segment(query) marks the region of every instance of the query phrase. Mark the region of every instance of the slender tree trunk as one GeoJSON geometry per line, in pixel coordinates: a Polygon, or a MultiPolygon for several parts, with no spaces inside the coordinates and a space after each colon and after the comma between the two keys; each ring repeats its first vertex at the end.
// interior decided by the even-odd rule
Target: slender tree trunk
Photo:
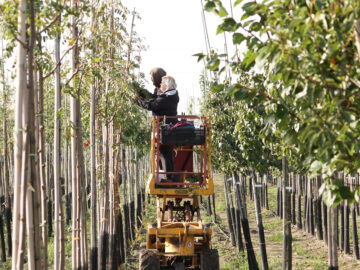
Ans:
{"type": "Polygon", "coordinates": [[[100,256],[99,265],[99,269],[106,269],[109,247],[109,124],[106,118],[103,126],[103,152],[104,150],[103,159],[104,157],[103,164],[103,174],[104,178],[103,182],[104,182],[102,198],[102,208],[100,233],[101,235],[100,256]]]}
{"type": "Polygon", "coordinates": [[[136,197],[136,226],[138,230],[141,226],[142,222],[142,211],[143,211],[142,207],[142,203],[141,186],[140,188],[141,182],[141,164],[139,159],[138,161],[138,154],[136,151],[135,156],[136,163],[135,172],[135,177],[136,197]]]}
{"type": "MultiPolygon", "coordinates": [[[[5,238],[4,228],[3,215],[4,211],[3,207],[1,207],[0,216],[0,248],[1,260],[2,262],[6,262],[6,255],[5,238]]],[[[0,174],[0,181],[1,179],[1,172],[0,174]]]]}
{"type": "MultiPolygon", "coordinates": [[[[98,213],[97,196],[97,187],[96,180],[97,182],[96,167],[96,118],[95,114],[96,110],[96,96],[97,90],[98,80],[94,78],[91,88],[90,113],[90,163],[91,195],[91,239],[90,262],[90,266],[91,270],[98,270],[98,238],[97,231],[98,221],[97,217],[98,213]]],[[[96,17],[96,12],[95,1],[93,1],[92,6],[92,26],[91,30],[95,32],[96,17]]],[[[96,47],[94,43],[92,52],[95,57],[96,54],[96,47]]]]}
{"type": "Polygon", "coordinates": [[[255,211],[256,215],[256,220],[258,228],[259,234],[259,240],[260,250],[262,262],[262,268],[263,270],[267,270],[269,269],[267,257],[266,247],[264,229],[262,221],[261,208],[259,198],[259,187],[261,190],[262,184],[258,185],[255,178],[256,176],[253,170],[252,172],[252,177],[251,175],[254,198],[255,211]]]}
{"type": "Polygon", "coordinates": [[[328,228],[329,232],[328,237],[329,235],[328,244],[329,265],[329,270],[339,270],[338,266],[337,245],[337,225],[336,223],[338,222],[336,210],[334,207],[328,207],[328,228]]]}
{"type": "Polygon", "coordinates": [[[321,203],[322,218],[323,232],[324,237],[323,238],[326,246],[327,244],[328,246],[328,238],[329,240],[328,233],[328,219],[327,214],[328,216],[328,211],[327,207],[323,201],[321,203]]]}
{"type": "MultiPolygon", "coordinates": [[[[38,87],[38,91],[35,91],[36,123],[36,132],[37,138],[36,145],[37,143],[38,162],[37,166],[38,174],[40,181],[41,215],[41,223],[44,225],[41,227],[42,243],[43,249],[46,250],[45,255],[45,262],[44,267],[48,269],[48,260],[47,255],[48,245],[49,225],[51,225],[52,220],[52,216],[48,217],[48,184],[45,172],[45,158],[46,154],[45,143],[44,111],[44,84],[43,73],[42,69],[41,64],[37,64],[38,69],[38,83],[34,84],[38,87]]],[[[40,52],[42,51],[41,34],[38,38],[38,47],[40,52]]],[[[34,78],[37,78],[35,75],[34,78]]]]}
{"type": "Polygon", "coordinates": [[[24,93],[26,90],[27,81],[26,80],[27,76],[26,67],[26,50],[25,46],[26,42],[26,14],[27,10],[26,5],[26,0],[19,0],[18,13],[18,36],[19,40],[17,44],[17,84],[15,102],[16,100],[15,111],[15,124],[14,131],[15,129],[14,146],[14,199],[13,222],[13,231],[12,270],[23,270],[23,264],[24,234],[24,223],[25,217],[23,212],[25,200],[24,184],[21,180],[22,157],[23,127],[22,122],[24,93]]]}
{"type": "Polygon", "coordinates": [[[289,184],[289,176],[287,166],[287,161],[285,157],[282,158],[283,180],[283,188],[282,186],[283,194],[283,210],[284,214],[283,219],[283,257],[282,270],[292,270],[292,251],[291,218],[291,206],[289,184]]]}
{"type": "Polygon", "coordinates": [[[128,149],[128,163],[127,161],[128,166],[128,170],[129,190],[129,197],[130,201],[129,206],[129,216],[130,228],[130,232],[131,240],[135,240],[135,211],[134,192],[134,187],[133,168],[132,157],[133,153],[133,149],[129,148],[128,149]]]}
{"type": "Polygon", "coordinates": [[[96,87],[94,82],[91,89],[90,117],[90,139],[91,161],[91,220],[91,260],[90,265],[92,270],[96,270],[98,262],[97,259],[98,254],[97,237],[97,197],[96,174],[96,156],[95,152],[96,148],[96,139],[95,118],[96,96],[96,87]]]}
{"type": "Polygon", "coordinates": [[[226,206],[227,214],[227,218],[230,235],[231,242],[234,247],[236,244],[235,239],[234,228],[234,224],[232,215],[231,210],[232,212],[230,201],[230,191],[228,185],[227,177],[228,176],[224,175],[224,189],[226,206]]]}
{"type": "MultiPolygon", "coordinates": [[[[72,126],[71,146],[72,188],[72,269],[77,270],[81,268],[81,226],[80,222],[81,204],[80,181],[81,181],[79,153],[80,151],[79,147],[80,133],[79,127],[80,123],[80,117],[79,113],[80,109],[79,90],[76,82],[77,76],[75,75],[72,82],[73,90],[74,92],[70,99],[70,118],[72,126]]],[[[74,74],[77,72],[78,64],[77,60],[78,56],[78,48],[76,44],[72,51],[72,73],[74,74]]],[[[72,37],[77,43],[78,36],[78,32],[75,15],[72,15],[72,37]]],[[[77,0],[72,0],[71,4],[74,11],[77,10],[77,0]]]]}
{"type": "Polygon", "coordinates": [[[257,270],[259,269],[256,259],[252,243],[251,238],[248,219],[247,220],[246,204],[245,200],[242,196],[241,197],[239,176],[235,173],[233,175],[233,181],[235,192],[235,197],[237,200],[237,204],[240,211],[241,220],[241,224],[242,224],[245,242],[248,258],[248,264],[250,269],[257,270]]]}
{"type": "MultiPolygon", "coordinates": [[[[61,155],[60,151],[61,147],[61,122],[59,116],[61,109],[61,88],[60,69],[60,65],[56,68],[55,75],[55,93],[54,102],[55,106],[54,111],[54,156],[54,216],[55,222],[54,257],[54,270],[63,270],[65,266],[65,258],[64,225],[63,221],[62,198],[61,181],[60,177],[61,171],[61,155]]],[[[60,59],[60,33],[61,32],[57,31],[55,42],[55,64],[59,63],[60,59]]],[[[60,26],[60,19],[59,24],[60,26]]]]}
{"type": "Polygon", "coordinates": [[[355,205],[352,205],[351,209],[352,219],[353,237],[353,245],[354,255],[357,260],[359,260],[360,258],[359,246],[358,239],[357,225],[356,218],[356,214],[355,205]]]}
{"type": "Polygon", "coordinates": [[[40,188],[39,173],[37,170],[36,144],[35,131],[34,91],[35,87],[34,78],[34,62],[35,30],[35,19],[34,0],[29,0],[30,30],[30,39],[28,53],[28,88],[24,95],[24,111],[23,122],[24,134],[23,155],[22,182],[27,184],[26,191],[26,223],[28,259],[27,263],[29,270],[43,269],[47,265],[45,253],[47,252],[42,245],[43,243],[40,230],[40,188]]]}
{"type": "Polygon", "coordinates": [[[349,222],[350,222],[349,218],[350,214],[348,203],[348,202],[346,199],[344,202],[344,250],[345,254],[350,254],[350,236],[349,238],[350,229],[349,222]]]}
{"type": "Polygon", "coordinates": [[[298,230],[303,228],[302,221],[302,216],[301,199],[302,194],[301,183],[301,178],[298,174],[296,177],[297,185],[297,191],[296,189],[297,197],[297,217],[296,222],[298,230]]]}
{"type": "Polygon", "coordinates": [[[7,118],[6,105],[8,101],[5,86],[5,76],[4,63],[2,66],[3,89],[3,117],[4,117],[3,122],[3,133],[4,145],[3,149],[4,157],[3,163],[4,173],[4,211],[4,215],[6,227],[7,234],[8,256],[10,257],[12,252],[12,248],[11,231],[12,231],[11,224],[11,210],[10,193],[9,195],[10,187],[9,183],[8,148],[8,143],[7,118]]]}
{"type": "MultiPolygon", "coordinates": [[[[129,226],[130,228],[129,217],[129,211],[127,195],[127,184],[128,180],[127,177],[126,156],[126,152],[125,147],[123,144],[122,151],[122,177],[123,197],[123,203],[124,231],[124,247],[125,253],[126,251],[128,246],[128,242],[130,239],[130,233],[129,226]]],[[[127,256],[127,254],[126,253],[125,255],[125,260],[127,256]]]]}
{"type": "MultiPolygon", "coordinates": [[[[239,251],[243,251],[244,250],[244,246],[242,238],[242,221],[240,205],[241,205],[241,199],[238,195],[238,190],[235,186],[234,176],[233,174],[232,180],[233,180],[232,184],[233,188],[233,196],[231,196],[231,198],[233,221],[235,231],[235,239],[236,245],[239,251]],[[235,208],[233,205],[233,201],[232,197],[234,197],[235,204],[235,208]]],[[[244,231],[244,237],[245,235],[246,231],[245,233],[244,231]]],[[[245,237],[245,241],[246,243],[246,239],[245,237]]]]}

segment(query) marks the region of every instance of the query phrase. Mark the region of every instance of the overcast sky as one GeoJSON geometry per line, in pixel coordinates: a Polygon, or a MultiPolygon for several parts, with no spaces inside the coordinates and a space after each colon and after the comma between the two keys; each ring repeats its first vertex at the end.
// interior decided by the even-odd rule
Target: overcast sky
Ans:
{"type": "MultiPolygon", "coordinates": [[[[144,72],[149,83],[146,87],[153,89],[149,76],[149,72],[152,67],[161,67],[165,69],[167,73],[176,79],[180,96],[180,101],[178,113],[186,112],[189,97],[200,98],[199,81],[199,77],[203,67],[203,62],[197,63],[197,58],[191,55],[201,52],[205,52],[205,43],[201,13],[202,11],[200,0],[123,0],[122,3],[131,11],[135,8],[140,15],[142,20],[135,20],[135,29],[140,37],[144,38],[144,45],[148,46],[148,50],[142,53],[142,58],[141,71],[144,72]]],[[[215,15],[206,13],[209,34],[212,46],[217,46],[222,51],[224,41],[222,36],[215,35],[217,25],[219,21],[215,15]]]]}

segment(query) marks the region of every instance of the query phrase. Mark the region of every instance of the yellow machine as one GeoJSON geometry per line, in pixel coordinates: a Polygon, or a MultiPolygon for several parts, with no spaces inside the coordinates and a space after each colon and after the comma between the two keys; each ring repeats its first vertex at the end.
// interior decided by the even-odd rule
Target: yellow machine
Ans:
{"type": "Polygon", "coordinates": [[[151,171],[147,184],[147,193],[157,197],[157,222],[147,228],[146,248],[140,252],[139,265],[139,270],[153,270],[168,269],[183,270],[188,269],[211,270],[219,270],[219,259],[217,250],[211,248],[211,242],[212,228],[202,223],[199,206],[199,195],[212,195],[214,191],[214,186],[211,174],[211,159],[210,126],[207,118],[189,115],[188,116],[164,117],[164,116],[155,117],[152,124],[151,151],[151,171]],[[173,172],[165,172],[160,169],[161,157],[159,148],[163,145],[169,145],[173,147],[175,168],[173,172]],[[174,125],[166,125],[170,118],[182,119],[174,125]],[[197,171],[194,170],[194,153],[197,153],[198,161],[197,171]],[[165,180],[171,177],[171,181],[165,180]]]}

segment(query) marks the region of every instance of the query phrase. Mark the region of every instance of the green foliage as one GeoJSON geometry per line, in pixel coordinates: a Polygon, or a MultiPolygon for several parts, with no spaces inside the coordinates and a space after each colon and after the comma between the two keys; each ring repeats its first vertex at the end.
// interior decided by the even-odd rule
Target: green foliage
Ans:
{"type": "MultiPolygon", "coordinates": [[[[360,149],[359,145],[360,127],[360,109],[359,88],[356,82],[360,81],[360,65],[354,37],[354,23],[360,19],[360,7],[357,0],[341,1],[301,1],[276,0],[272,1],[251,2],[235,1],[234,6],[242,9],[241,19],[226,16],[218,28],[218,33],[225,32],[232,34],[234,44],[245,42],[247,48],[242,55],[238,55],[228,64],[225,57],[215,56],[208,56],[208,66],[211,70],[224,70],[222,66],[229,65],[232,69],[233,74],[239,74],[240,70],[248,74],[250,82],[257,80],[252,71],[253,70],[262,75],[261,83],[262,87],[254,86],[252,91],[243,87],[237,87],[238,81],[228,86],[233,101],[253,102],[255,96],[263,96],[259,101],[265,112],[258,117],[264,121],[257,134],[265,145],[275,153],[288,155],[292,169],[314,175],[321,175],[325,178],[331,178],[336,171],[355,172],[360,168],[360,149]],[[215,69],[211,69],[215,62],[220,62],[215,69]]],[[[342,187],[329,185],[323,194],[329,198],[328,202],[335,203],[344,198],[352,199],[352,195],[342,187]]],[[[221,4],[217,1],[205,1],[214,5],[210,11],[218,10],[221,4]]],[[[236,121],[243,121],[244,115],[241,111],[236,121]]],[[[257,122],[252,120],[250,126],[256,126],[257,122]]],[[[256,119],[256,112],[249,113],[256,119]]],[[[224,103],[228,103],[225,98],[224,103]]]]}
{"type": "MultiPolygon", "coordinates": [[[[248,86],[239,84],[249,82],[249,75],[242,73],[238,83],[230,86],[213,83],[209,86],[212,90],[206,94],[203,104],[203,114],[207,115],[211,118],[212,126],[213,158],[213,162],[216,169],[228,173],[239,170],[246,170],[251,167],[262,173],[268,171],[270,167],[278,167],[280,164],[277,157],[271,153],[271,150],[262,141],[259,135],[265,124],[263,120],[264,108],[260,101],[263,97],[257,94],[248,86]],[[246,100],[242,96],[252,96],[252,101],[246,100]]],[[[255,86],[261,88],[261,85],[255,86]]]]}

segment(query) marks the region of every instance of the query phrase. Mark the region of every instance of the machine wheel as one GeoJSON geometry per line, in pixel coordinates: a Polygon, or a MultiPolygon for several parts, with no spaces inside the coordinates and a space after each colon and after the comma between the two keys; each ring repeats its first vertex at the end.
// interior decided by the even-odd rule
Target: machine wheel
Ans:
{"type": "Polygon", "coordinates": [[[184,263],[177,263],[175,266],[175,270],[185,270],[185,266],[184,263]]]}
{"type": "Polygon", "coordinates": [[[218,270],[220,269],[219,264],[219,259],[218,250],[216,249],[208,249],[204,250],[200,257],[201,270],[218,270]]]}
{"type": "Polygon", "coordinates": [[[139,259],[139,270],[160,270],[160,262],[157,256],[156,255],[157,250],[143,250],[140,252],[139,259]]]}

